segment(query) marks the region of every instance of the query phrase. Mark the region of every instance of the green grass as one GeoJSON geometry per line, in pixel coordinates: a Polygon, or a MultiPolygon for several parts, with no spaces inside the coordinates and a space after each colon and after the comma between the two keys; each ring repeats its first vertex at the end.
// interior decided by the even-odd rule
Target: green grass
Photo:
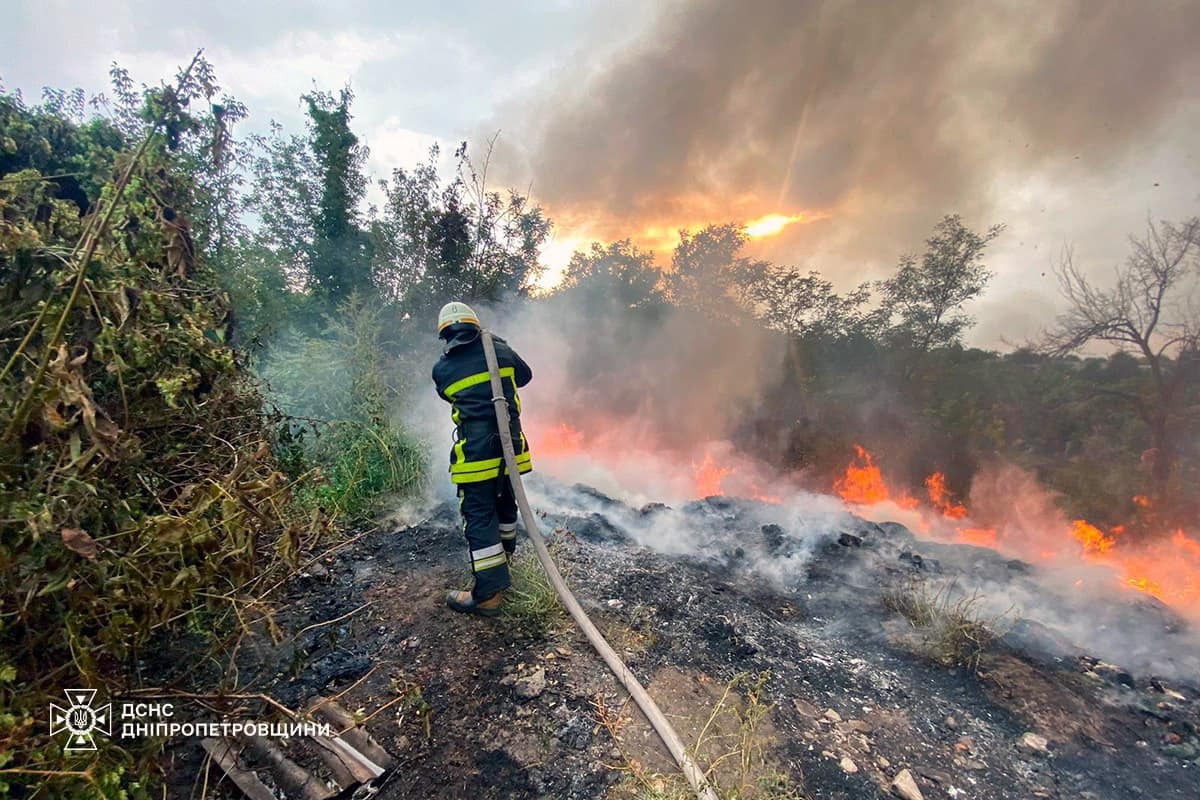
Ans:
{"type": "Polygon", "coordinates": [[[569,616],[561,604],[531,545],[526,541],[510,561],[509,565],[512,587],[506,592],[503,616],[510,624],[533,636],[546,637],[566,629],[570,624],[569,616]]]}
{"type": "Polygon", "coordinates": [[[341,422],[333,425],[317,442],[310,459],[320,469],[321,479],[301,493],[302,503],[320,508],[332,517],[358,518],[374,510],[381,499],[391,494],[412,492],[419,488],[427,474],[427,458],[420,445],[394,429],[353,422],[341,422]]]}

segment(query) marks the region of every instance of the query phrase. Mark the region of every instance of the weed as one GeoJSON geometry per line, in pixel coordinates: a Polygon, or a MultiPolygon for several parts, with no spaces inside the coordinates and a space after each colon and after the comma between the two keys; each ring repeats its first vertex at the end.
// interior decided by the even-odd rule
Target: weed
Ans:
{"type": "MultiPolygon", "coordinates": [[[[401,712],[396,723],[402,727],[406,717],[410,715],[420,722],[426,739],[432,739],[432,724],[433,708],[424,697],[422,688],[419,684],[413,683],[403,687],[401,706],[401,712]]],[[[398,688],[394,681],[393,688],[398,688]]]]}
{"type": "Polygon", "coordinates": [[[389,353],[396,345],[390,341],[382,307],[353,295],[340,306],[338,317],[328,319],[318,336],[292,332],[282,337],[262,359],[258,370],[286,421],[276,433],[275,451],[280,462],[293,476],[317,474],[296,493],[302,502],[336,517],[360,518],[374,510],[383,495],[417,492],[427,475],[426,447],[404,432],[393,417],[409,377],[389,353]]]}
{"type": "MultiPolygon", "coordinates": [[[[722,800],[804,800],[803,794],[790,778],[770,767],[766,752],[769,737],[763,725],[773,707],[763,696],[768,673],[740,674],[727,683],[721,696],[713,707],[689,754],[702,764],[704,754],[709,756],[706,777],[722,800]]],[[[628,796],[634,800],[691,800],[695,795],[681,774],[653,774],[637,759],[625,752],[620,732],[629,719],[619,711],[609,711],[598,696],[593,703],[598,724],[606,729],[622,754],[624,764],[616,768],[626,772],[632,791],[628,796]]]]}
{"type": "Polygon", "coordinates": [[[509,564],[512,585],[506,594],[503,615],[510,624],[536,637],[546,637],[569,627],[569,618],[556,593],[531,547],[527,547],[522,554],[511,558],[509,564]]]}
{"type": "Polygon", "coordinates": [[[925,581],[915,580],[902,586],[888,590],[883,596],[884,605],[905,618],[913,628],[921,632],[921,649],[934,660],[946,666],[962,666],[974,672],[978,670],[982,656],[997,638],[996,631],[1005,614],[985,618],[980,607],[981,600],[977,592],[962,596],[956,592],[956,584],[952,582],[936,587],[925,581]]]}

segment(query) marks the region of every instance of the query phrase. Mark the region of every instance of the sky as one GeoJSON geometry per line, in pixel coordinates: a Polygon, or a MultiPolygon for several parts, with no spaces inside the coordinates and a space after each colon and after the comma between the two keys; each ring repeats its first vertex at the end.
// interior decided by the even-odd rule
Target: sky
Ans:
{"type": "Polygon", "coordinates": [[[546,260],[560,266],[577,245],[629,236],[646,246],[668,250],[678,228],[780,214],[801,220],[751,244],[751,254],[826,274],[842,287],[887,275],[902,254],[918,251],[938,218],[956,212],[975,228],[1006,223],[987,260],[997,277],[972,310],[979,320],[970,342],[992,347],[1033,337],[1056,313],[1056,284],[1050,267],[1067,246],[1088,272],[1102,281],[1128,252],[1127,238],[1152,219],[1179,219],[1200,213],[1200,2],[1095,0],[870,3],[830,0],[665,1],[255,3],[220,0],[190,7],[133,0],[88,2],[5,0],[0,31],[0,81],[34,98],[43,85],[102,91],[114,60],[147,84],[168,77],[201,46],[226,88],[251,108],[246,130],[263,130],[272,118],[297,131],[304,123],[299,96],[313,87],[354,89],[355,127],[372,152],[368,167],[378,177],[421,160],[433,143],[481,142],[500,132],[492,175],[507,185],[530,189],[557,223],[546,260]]]}

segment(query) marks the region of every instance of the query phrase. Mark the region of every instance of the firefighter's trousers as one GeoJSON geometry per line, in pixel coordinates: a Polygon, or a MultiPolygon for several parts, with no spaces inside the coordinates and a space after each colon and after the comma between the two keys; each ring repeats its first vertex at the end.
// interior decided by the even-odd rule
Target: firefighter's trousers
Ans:
{"type": "Polygon", "coordinates": [[[475,600],[480,603],[510,586],[508,557],[515,549],[517,510],[510,480],[503,470],[500,475],[493,479],[458,485],[459,502],[475,580],[472,592],[475,600]]]}

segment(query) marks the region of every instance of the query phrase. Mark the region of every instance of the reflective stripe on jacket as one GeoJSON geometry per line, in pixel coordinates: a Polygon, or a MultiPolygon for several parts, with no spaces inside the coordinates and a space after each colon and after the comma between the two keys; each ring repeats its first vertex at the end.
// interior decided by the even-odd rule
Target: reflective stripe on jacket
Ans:
{"type": "MultiPolygon", "coordinates": [[[[432,376],[439,395],[451,404],[451,415],[456,427],[456,441],[451,450],[449,471],[453,482],[459,484],[494,479],[502,473],[503,455],[496,420],[489,375],[481,339],[476,335],[466,339],[457,338],[451,341],[442,357],[434,366],[432,376]]],[[[520,399],[517,389],[529,383],[532,377],[531,369],[505,341],[493,335],[502,384],[509,408],[510,427],[519,470],[524,474],[532,469],[528,445],[520,427],[520,399]]]]}

